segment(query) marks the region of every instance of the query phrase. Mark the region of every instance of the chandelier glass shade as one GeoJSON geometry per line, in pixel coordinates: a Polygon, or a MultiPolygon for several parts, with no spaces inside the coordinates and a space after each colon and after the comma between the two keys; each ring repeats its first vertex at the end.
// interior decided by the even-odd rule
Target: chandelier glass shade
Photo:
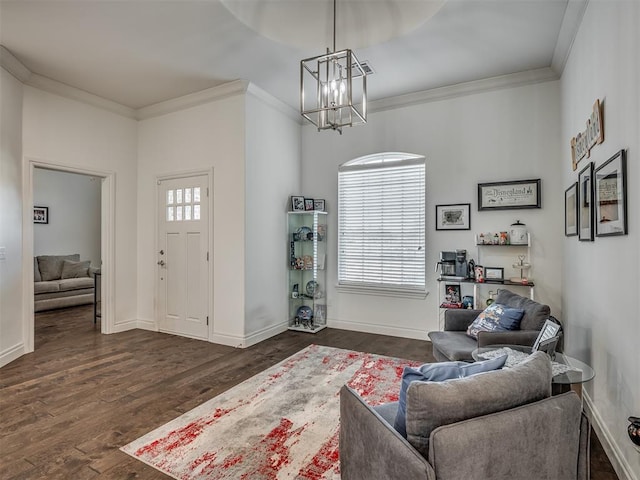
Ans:
{"type": "Polygon", "coordinates": [[[334,1],[334,47],[332,53],[327,47],[327,53],[322,55],[302,60],[300,64],[300,106],[302,116],[312,123],[320,130],[332,129],[342,133],[342,127],[366,123],[367,104],[366,72],[351,49],[347,49],[339,51],[335,51],[335,0],[334,1]]]}

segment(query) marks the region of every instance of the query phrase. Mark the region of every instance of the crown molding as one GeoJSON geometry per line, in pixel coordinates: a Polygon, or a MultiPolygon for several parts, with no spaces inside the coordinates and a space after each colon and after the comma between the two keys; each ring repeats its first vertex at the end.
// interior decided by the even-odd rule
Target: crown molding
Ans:
{"type": "Polygon", "coordinates": [[[245,80],[235,80],[207,89],[144,107],[137,109],[135,118],[142,120],[151,118],[163,115],[199,105],[245,93],[249,87],[249,82],[245,80]]]}
{"type": "Polygon", "coordinates": [[[259,87],[252,83],[250,83],[246,92],[282,113],[297,123],[302,124],[303,118],[298,111],[289,105],[273,96],[259,87]]]}
{"type": "Polygon", "coordinates": [[[397,108],[458,97],[490,91],[558,80],[560,76],[548,67],[526,71],[448,86],[402,95],[371,101],[368,106],[369,113],[373,113],[397,108]]]}
{"type": "Polygon", "coordinates": [[[135,110],[131,108],[85,91],[34,73],[33,72],[25,84],[39,89],[45,91],[87,104],[130,118],[135,119],[135,110]]]}
{"type": "Polygon", "coordinates": [[[551,63],[551,68],[561,76],[563,72],[577,34],[589,2],[589,0],[569,0],[563,18],[551,63]]]}
{"type": "Polygon", "coordinates": [[[26,67],[7,49],[4,46],[0,45],[0,66],[6,70],[22,83],[26,83],[31,75],[31,71],[26,67]]]}

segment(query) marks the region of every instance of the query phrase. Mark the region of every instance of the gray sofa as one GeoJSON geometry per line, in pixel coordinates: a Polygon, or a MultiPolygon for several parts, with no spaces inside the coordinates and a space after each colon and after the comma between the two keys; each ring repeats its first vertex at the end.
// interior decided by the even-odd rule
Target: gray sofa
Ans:
{"type": "Polygon", "coordinates": [[[95,273],[98,269],[90,267],[90,261],[80,261],[79,253],[70,255],[45,255],[34,257],[34,308],[35,312],[81,305],[94,303],[94,293],[95,273]]]}
{"type": "Polygon", "coordinates": [[[340,406],[341,424],[339,442],[341,476],[343,480],[398,479],[460,480],[575,479],[586,480],[590,477],[589,461],[590,423],[583,413],[580,399],[574,391],[551,397],[551,365],[546,353],[536,352],[525,361],[513,367],[441,382],[413,382],[408,386],[406,415],[407,435],[406,440],[393,427],[398,402],[374,407],[367,405],[355,391],[344,385],[340,392],[340,406]]]}
{"type": "MultiPolygon", "coordinates": [[[[450,309],[445,311],[444,318],[444,331],[429,332],[428,335],[432,343],[434,357],[439,361],[473,361],[472,353],[475,348],[491,345],[517,345],[532,346],[540,332],[546,320],[549,319],[561,325],[557,319],[550,315],[550,307],[514,293],[505,289],[500,289],[494,303],[502,304],[512,308],[521,308],[525,312],[520,324],[520,330],[501,332],[479,332],[477,340],[466,333],[468,327],[483,310],[474,309],[450,309]]],[[[562,337],[556,349],[562,352],[562,337]]]]}

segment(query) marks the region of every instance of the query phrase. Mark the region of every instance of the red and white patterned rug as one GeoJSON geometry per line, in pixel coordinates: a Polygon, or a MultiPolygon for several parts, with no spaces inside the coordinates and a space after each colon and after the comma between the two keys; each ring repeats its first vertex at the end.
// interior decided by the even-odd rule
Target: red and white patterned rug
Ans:
{"type": "Polygon", "coordinates": [[[357,391],[370,404],[375,405],[397,400],[403,366],[418,366],[419,362],[321,346],[311,345],[276,365],[260,373],[181,416],[121,448],[124,452],[177,479],[244,479],[257,480],[295,478],[303,480],[340,478],[338,448],[339,414],[339,389],[346,383],[357,391]]]}

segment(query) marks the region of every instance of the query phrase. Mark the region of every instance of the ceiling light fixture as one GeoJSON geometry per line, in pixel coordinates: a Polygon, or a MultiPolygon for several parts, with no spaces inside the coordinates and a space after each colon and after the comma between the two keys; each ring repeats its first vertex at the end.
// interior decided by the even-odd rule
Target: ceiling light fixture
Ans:
{"type": "Polygon", "coordinates": [[[336,0],[333,0],[333,52],[328,49],[326,54],[302,60],[300,64],[300,95],[301,115],[317,127],[318,131],[329,129],[335,130],[342,134],[342,127],[366,123],[367,99],[366,77],[367,73],[350,49],[336,51],[336,0]]]}

